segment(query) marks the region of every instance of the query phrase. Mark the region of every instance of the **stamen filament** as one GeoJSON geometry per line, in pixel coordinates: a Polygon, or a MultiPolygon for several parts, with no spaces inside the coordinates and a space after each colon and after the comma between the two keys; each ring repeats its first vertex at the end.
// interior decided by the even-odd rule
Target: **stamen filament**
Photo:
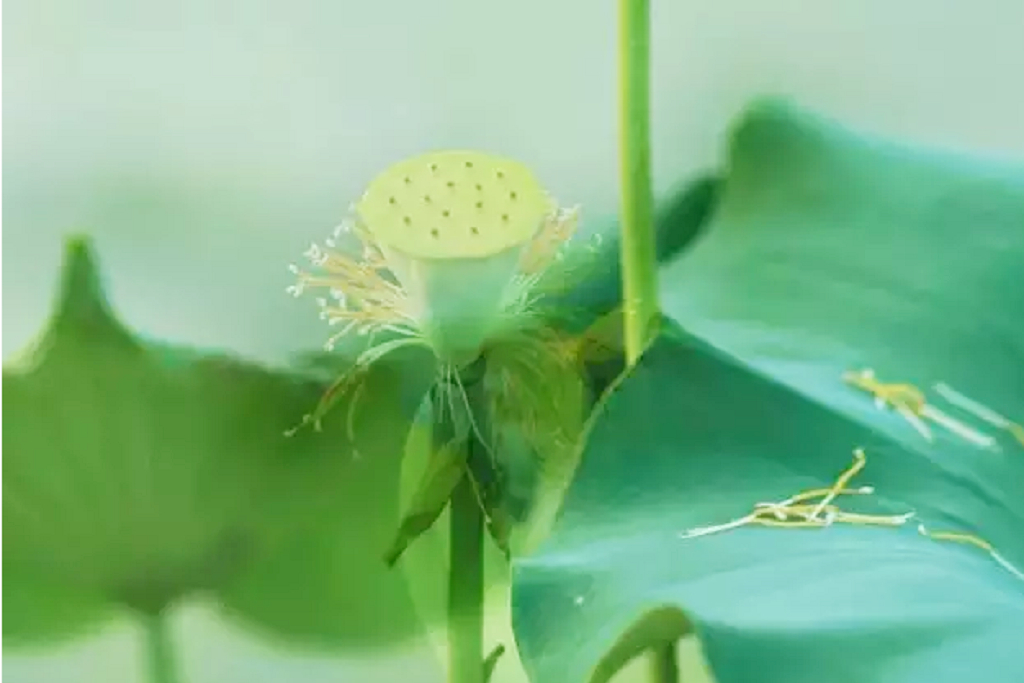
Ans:
{"type": "Polygon", "coordinates": [[[995,438],[980,432],[934,407],[928,404],[923,393],[913,385],[905,384],[889,384],[878,381],[872,368],[858,371],[851,371],[843,374],[844,381],[873,395],[880,408],[891,406],[917,431],[928,441],[934,441],[931,430],[922,418],[927,419],[945,428],[952,433],[981,447],[990,448],[996,445],[995,438]]]}
{"type": "Polygon", "coordinates": [[[576,208],[554,212],[547,217],[537,233],[527,246],[521,257],[520,264],[520,272],[529,275],[538,273],[548,267],[558,254],[560,249],[571,237],[575,233],[580,209],[576,208]]]}
{"type": "Polygon", "coordinates": [[[934,532],[927,530],[923,524],[918,524],[919,533],[935,540],[952,542],[971,545],[988,553],[999,564],[1018,579],[1024,581],[1024,572],[1017,568],[996,551],[990,543],[971,533],[942,531],[934,532]]]}
{"type": "Polygon", "coordinates": [[[839,491],[843,490],[851,479],[865,467],[866,463],[866,456],[863,450],[858,448],[854,450],[854,462],[847,470],[842,473],[828,492],[811,514],[815,519],[821,511],[826,508],[837,495],[839,491]]]}
{"type": "Polygon", "coordinates": [[[1024,426],[1014,422],[979,402],[974,400],[955,390],[947,384],[940,382],[935,385],[936,391],[947,401],[953,405],[974,415],[980,419],[998,428],[1008,431],[1024,447],[1024,426]]]}
{"type": "Polygon", "coordinates": [[[927,405],[922,409],[921,414],[944,427],[948,430],[977,445],[984,448],[993,448],[998,444],[994,437],[984,434],[966,425],[931,405],[927,405]]]}
{"type": "Polygon", "coordinates": [[[1011,424],[1010,420],[984,405],[962,394],[943,382],[935,383],[934,388],[944,399],[953,405],[970,413],[996,427],[1007,430],[1011,424]]]}
{"type": "Polygon", "coordinates": [[[866,455],[862,449],[855,449],[853,464],[839,475],[832,487],[807,490],[775,503],[756,503],[753,512],[734,520],[717,526],[700,527],[681,533],[680,537],[685,539],[717,533],[749,525],[758,525],[777,528],[823,528],[838,523],[894,527],[903,525],[915,515],[913,511],[895,515],[879,515],[845,512],[832,503],[841,495],[871,495],[875,490],[869,486],[852,489],[845,487],[866,465],[866,455]],[[813,505],[808,503],[818,498],[822,499],[813,505]]]}

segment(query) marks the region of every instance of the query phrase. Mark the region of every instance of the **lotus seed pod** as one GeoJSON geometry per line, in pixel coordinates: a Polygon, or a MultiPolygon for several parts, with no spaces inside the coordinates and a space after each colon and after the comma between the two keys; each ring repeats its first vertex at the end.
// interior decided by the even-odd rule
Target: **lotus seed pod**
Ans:
{"type": "Polygon", "coordinates": [[[419,156],[397,163],[382,173],[369,185],[355,209],[366,228],[377,242],[417,259],[454,259],[487,257],[529,243],[556,206],[527,167],[516,161],[472,151],[440,151],[419,156]]]}
{"type": "Polygon", "coordinates": [[[530,171],[520,163],[480,152],[440,150],[394,164],[372,181],[355,209],[361,224],[377,243],[410,300],[410,305],[423,333],[443,358],[457,365],[474,361],[484,340],[502,323],[504,298],[525,251],[556,210],[556,206],[530,171]]]}
{"type": "Polygon", "coordinates": [[[384,329],[425,339],[444,362],[457,366],[474,361],[485,341],[523,324],[536,297],[531,293],[539,273],[556,257],[559,249],[571,236],[576,214],[560,211],[531,172],[520,162],[474,151],[438,151],[396,163],[373,180],[353,208],[354,220],[341,225],[323,249],[315,243],[306,254],[322,275],[291,267],[299,280],[287,290],[297,297],[312,286],[329,288],[336,303],[321,297],[321,316],[332,324],[343,325],[327,346],[353,330],[365,333],[384,329]],[[343,253],[343,236],[355,237],[362,245],[363,256],[343,253]]]}

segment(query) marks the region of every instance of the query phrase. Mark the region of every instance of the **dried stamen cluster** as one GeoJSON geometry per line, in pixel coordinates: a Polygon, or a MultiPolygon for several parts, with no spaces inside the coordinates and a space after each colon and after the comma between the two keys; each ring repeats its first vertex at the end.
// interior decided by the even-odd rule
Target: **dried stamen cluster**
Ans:
{"type": "Polygon", "coordinates": [[[527,276],[539,274],[549,267],[553,262],[561,258],[564,245],[572,238],[578,225],[579,209],[563,209],[553,212],[546,217],[541,228],[523,251],[519,263],[519,272],[523,275],[527,276]]]}
{"type": "Polygon", "coordinates": [[[331,325],[344,324],[343,328],[326,342],[325,349],[332,350],[336,341],[350,332],[364,334],[385,329],[406,334],[412,334],[415,321],[409,313],[407,295],[397,283],[379,248],[365,230],[354,228],[355,223],[347,222],[336,227],[332,236],[325,241],[326,248],[314,243],[305,254],[313,266],[321,270],[321,274],[313,274],[302,270],[293,264],[289,270],[298,277],[296,283],[287,288],[288,293],[300,298],[308,288],[326,288],[330,293],[330,299],[323,297],[317,299],[320,309],[320,317],[331,325]],[[361,258],[353,258],[336,249],[338,240],[352,235],[358,239],[362,247],[361,258]]]}
{"type": "Polygon", "coordinates": [[[958,543],[973,546],[986,552],[1002,567],[1018,579],[1024,581],[1024,573],[1017,568],[999,553],[995,549],[992,545],[983,539],[973,534],[943,531],[937,532],[929,531],[923,524],[919,524],[918,529],[919,533],[934,540],[958,543]]]}
{"type": "Polygon", "coordinates": [[[692,529],[680,535],[684,538],[694,538],[750,525],[790,528],[822,528],[837,524],[889,526],[902,526],[914,516],[913,512],[894,515],[874,515],[844,511],[834,502],[841,496],[864,496],[874,494],[874,488],[867,486],[853,489],[848,487],[849,482],[866,466],[866,455],[861,448],[854,451],[854,463],[839,476],[832,487],[807,490],[781,501],[756,503],[751,513],[723,524],[692,529]]]}
{"type": "MultiPolygon", "coordinates": [[[[681,534],[682,538],[694,538],[751,525],[769,527],[794,528],[823,528],[837,524],[870,525],[896,527],[904,525],[917,514],[912,511],[896,515],[878,515],[848,512],[838,506],[835,501],[842,496],[865,496],[875,493],[872,487],[849,488],[849,483],[868,463],[863,449],[857,449],[851,466],[840,475],[831,487],[808,490],[781,501],[757,503],[749,514],[723,524],[691,529],[681,534]]],[[[848,383],[872,394],[880,408],[891,407],[901,414],[920,434],[930,441],[934,438],[926,420],[940,425],[964,439],[979,446],[989,448],[997,446],[994,438],[980,432],[929,404],[923,392],[913,385],[884,383],[878,380],[871,369],[845,373],[843,379],[848,383]]],[[[935,387],[936,392],[949,403],[997,428],[1005,430],[1024,445],[1024,428],[989,408],[957,392],[947,385],[939,382],[935,387]]],[[[986,552],[1002,567],[1018,579],[1024,580],[1024,574],[999,553],[991,544],[975,534],[949,531],[932,532],[919,523],[918,532],[934,540],[970,545],[986,552]]]]}
{"type": "Polygon", "coordinates": [[[1024,426],[1014,422],[986,406],[956,391],[948,385],[940,382],[935,385],[935,389],[946,401],[960,409],[970,413],[985,422],[998,429],[1005,430],[1024,447],[1024,426]]]}
{"type": "Polygon", "coordinates": [[[998,445],[996,439],[990,435],[981,432],[936,407],[928,402],[923,392],[913,385],[898,383],[885,383],[878,380],[872,368],[844,373],[843,379],[849,384],[872,394],[878,408],[892,407],[926,440],[933,441],[934,437],[931,429],[927,423],[931,422],[943,427],[952,433],[982,448],[993,448],[998,445]]]}

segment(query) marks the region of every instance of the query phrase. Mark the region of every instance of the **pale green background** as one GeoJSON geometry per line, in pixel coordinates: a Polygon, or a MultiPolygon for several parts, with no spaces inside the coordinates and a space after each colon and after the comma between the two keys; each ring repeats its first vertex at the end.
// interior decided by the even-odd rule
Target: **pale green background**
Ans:
{"type": "MultiPolygon", "coordinates": [[[[479,147],[521,158],[534,168],[561,201],[583,204],[586,216],[604,218],[616,210],[615,7],[611,0],[425,1],[384,2],[193,0],[9,0],[4,9],[4,357],[31,337],[47,315],[63,233],[85,230],[96,237],[115,305],[129,323],[148,334],[274,360],[317,345],[324,335],[310,302],[286,297],[287,264],[334,225],[371,175],[401,157],[432,147],[479,147]]],[[[718,161],[727,122],[751,96],[777,92],[868,129],[930,143],[1024,158],[1024,4],[1019,0],[881,0],[802,2],[796,0],[654,1],[654,133],[658,193],[718,161]]],[[[197,605],[176,620],[189,679],[195,683],[442,680],[427,646],[391,655],[339,661],[279,653],[219,622],[197,605]]],[[[130,624],[123,622],[85,644],[38,656],[4,654],[8,682],[137,681],[137,640],[130,624]]]]}

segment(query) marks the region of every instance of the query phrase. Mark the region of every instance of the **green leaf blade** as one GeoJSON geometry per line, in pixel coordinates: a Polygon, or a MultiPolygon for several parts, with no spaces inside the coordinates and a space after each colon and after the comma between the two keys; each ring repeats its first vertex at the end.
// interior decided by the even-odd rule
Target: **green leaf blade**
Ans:
{"type": "MultiPolygon", "coordinates": [[[[865,398],[836,381],[847,370],[871,367],[884,381],[916,383],[922,390],[942,381],[1017,421],[1024,420],[1024,289],[1021,283],[1024,254],[1024,167],[916,149],[854,132],[785,103],[768,100],[751,107],[737,123],[731,142],[728,173],[713,219],[699,242],[662,272],[662,298],[665,312],[690,332],[761,371],[845,412],[864,417],[865,398]]],[[[894,418],[887,425],[891,435],[920,446],[920,441],[894,418]]]]}
{"type": "Polygon", "coordinates": [[[784,105],[768,101],[751,108],[735,129],[728,167],[711,219],[699,236],[663,273],[662,300],[666,313],[692,336],[668,331],[601,406],[554,532],[536,554],[517,563],[514,581],[515,626],[520,651],[533,681],[603,680],[643,649],[690,632],[698,633],[718,683],[831,680],[842,683],[959,681],[979,676],[1011,681],[1024,675],[1015,634],[1024,628],[1024,546],[1020,530],[1024,524],[1024,448],[1011,434],[942,398],[935,387],[941,381],[1014,421],[1024,420],[1024,318],[1014,312],[1024,310],[1024,169],[908,148],[854,133],[784,105]],[[875,494],[842,498],[843,511],[877,515],[916,514],[906,525],[894,528],[836,523],[824,529],[782,529],[747,526],[697,538],[681,538],[687,530],[730,522],[751,512],[758,502],[777,501],[812,488],[829,487],[849,465],[856,447],[867,452],[867,465],[850,486],[872,485],[875,494]],[[995,447],[985,447],[932,422],[928,441],[899,412],[878,410],[871,395],[842,381],[845,371],[873,367],[883,382],[912,384],[924,393],[928,405],[995,439],[995,447]],[[999,553],[952,539],[942,540],[919,534],[918,521],[930,531],[971,535],[999,553]]]}
{"type": "Polygon", "coordinates": [[[69,243],[57,311],[32,352],[4,370],[5,414],[3,479],[5,591],[13,597],[3,631],[11,643],[47,643],[79,636],[121,610],[151,615],[200,594],[215,594],[227,611],[264,633],[288,642],[336,650],[394,644],[421,630],[404,584],[379,561],[395,522],[401,448],[413,417],[407,405],[417,406],[435,370],[419,356],[404,358],[405,366],[383,364],[368,375],[353,418],[352,442],[346,423],[352,395],[326,420],[322,434],[306,428],[291,439],[284,434],[315,406],[329,381],[319,376],[271,369],[223,355],[139,339],[116,319],[105,301],[94,256],[85,241],[69,243]],[[417,377],[426,377],[415,399],[417,377]]]}
{"type": "MultiPolygon", "coordinates": [[[[901,668],[928,670],[961,664],[947,659],[939,643],[964,648],[981,633],[991,634],[972,654],[971,667],[989,657],[1003,672],[1016,661],[1011,628],[1024,628],[1024,584],[979,549],[922,537],[912,523],[898,529],[837,525],[826,529],[742,528],[698,538],[680,538],[687,529],[727,522],[748,512],[756,502],[782,499],[803,489],[829,485],[850,461],[850,444],[862,444],[870,455],[860,481],[877,489],[860,510],[896,514],[912,509],[930,526],[968,521],[1016,562],[1024,561],[1024,552],[1013,522],[1023,508],[993,509],[933,496],[934,486],[950,476],[930,468],[923,457],[769,380],[760,378],[694,340],[661,338],[603,407],[557,528],[536,556],[518,562],[515,578],[515,622],[520,651],[535,682],[597,679],[604,656],[646,614],[669,608],[694,625],[719,683],[814,681],[826,661],[833,681],[917,681],[899,673],[901,668]],[[637,434],[645,434],[643,450],[625,446],[637,434]],[[748,400],[757,410],[722,410],[748,400]]],[[[642,626],[636,647],[654,645],[666,632],[664,618],[642,626]]],[[[1023,464],[1007,466],[1003,476],[1024,477],[1023,464]]],[[[667,637],[681,636],[677,622],[667,637]]]]}

